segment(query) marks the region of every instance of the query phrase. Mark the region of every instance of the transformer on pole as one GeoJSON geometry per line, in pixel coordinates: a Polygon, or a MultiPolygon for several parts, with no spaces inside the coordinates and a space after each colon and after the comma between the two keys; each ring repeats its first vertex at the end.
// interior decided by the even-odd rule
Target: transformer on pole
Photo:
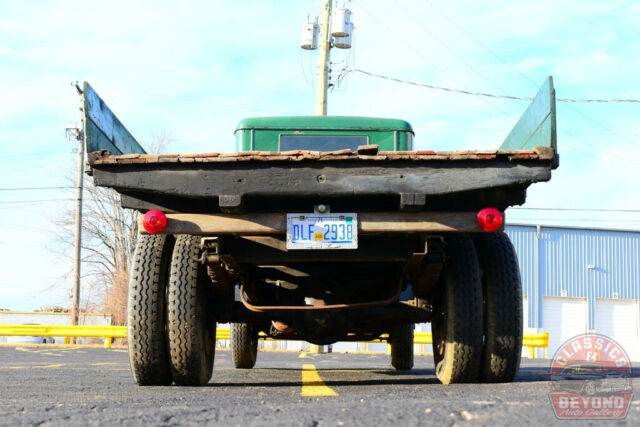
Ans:
{"type": "Polygon", "coordinates": [[[332,9],[332,0],[325,0],[323,8],[321,28],[316,22],[310,22],[309,19],[303,24],[301,40],[301,49],[310,50],[320,49],[319,70],[317,92],[316,115],[327,115],[327,109],[328,76],[330,71],[330,51],[332,47],[343,49],[350,49],[352,44],[352,38],[354,26],[351,20],[351,11],[345,7],[332,9]],[[318,43],[318,32],[320,29],[320,38],[318,43]]]}

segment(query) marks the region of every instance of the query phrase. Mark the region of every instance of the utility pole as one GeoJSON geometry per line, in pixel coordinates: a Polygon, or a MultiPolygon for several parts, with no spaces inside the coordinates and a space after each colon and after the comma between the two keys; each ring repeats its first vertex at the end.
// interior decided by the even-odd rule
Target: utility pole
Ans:
{"type": "MultiPolygon", "coordinates": [[[[82,220],[83,189],[84,167],[84,141],[85,129],[80,129],[76,123],[72,123],[67,126],[66,130],[67,138],[71,140],[75,139],[78,144],[77,190],[76,195],[75,239],[74,272],[74,283],[73,290],[71,319],[72,325],[78,325],[79,317],[80,284],[81,280],[81,242],[82,220]]],[[[83,93],[76,83],[75,87],[81,93],[83,93]]],[[[75,338],[73,340],[75,344],[75,338]]]]}
{"type": "Polygon", "coordinates": [[[324,0],[324,6],[322,20],[320,47],[319,77],[317,89],[317,103],[316,114],[324,116],[327,115],[327,98],[328,80],[329,62],[331,45],[330,24],[331,11],[332,7],[332,0],[324,0]]]}
{"type": "Polygon", "coordinates": [[[79,315],[80,282],[81,280],[81,241],[82,219],[83,188],[84,164],[84,143],[82,135],[78,136],[78,169],[77,186],[76,207],[75,230],[75,256],[73,297],[72,308],[72,325],[78,325],[79,315]]]}

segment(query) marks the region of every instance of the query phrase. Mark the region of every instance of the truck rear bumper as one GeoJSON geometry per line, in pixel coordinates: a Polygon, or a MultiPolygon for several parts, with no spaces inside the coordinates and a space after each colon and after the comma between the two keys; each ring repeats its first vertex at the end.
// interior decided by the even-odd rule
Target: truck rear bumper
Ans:
{"type": "MultiPolygon", "coordinates": [[[[444,233],[461,232],[466,233],[483,232],[477,221],[477,212],[366,212],[358,214],[358,234],[398,233],[444,233]]],[[[263,213],[257,214],[233,215],[229,214],[167,214],[167,226],[163,233],[168,234],[215,235],[285,235],[287,227],[285,213],[263,213]]],[[[141,233],[146,233],[141,223],[143,217],[139,217],[141,233]]]]}

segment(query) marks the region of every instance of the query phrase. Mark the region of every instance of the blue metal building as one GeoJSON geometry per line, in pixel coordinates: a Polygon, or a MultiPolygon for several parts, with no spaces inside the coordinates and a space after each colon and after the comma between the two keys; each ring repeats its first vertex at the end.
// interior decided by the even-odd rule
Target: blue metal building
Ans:
{"type": "Polygon", "coordinates": [[[640,313],[639,309],[640,291],[640,232],[525,225],[508,225],[506,231],[514,244],[519,259],[523,289],[525,331],[548,331],[550,335],[550,355],[566,340],[580,333],[595,332],[610,336],[625,348],[632,360],[640,360],[640,313]]]}

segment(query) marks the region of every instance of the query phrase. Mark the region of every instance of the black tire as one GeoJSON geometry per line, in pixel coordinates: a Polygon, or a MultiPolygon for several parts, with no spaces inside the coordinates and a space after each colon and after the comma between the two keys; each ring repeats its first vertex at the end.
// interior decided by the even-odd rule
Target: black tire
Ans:
{"type": "Polygon", "coordinates": [[[198,260],[199,250],[198,244],[200,239],[196,236],[181,235],[177,237],[172,256],[168,292],[168,321],[167,325],[169,340],[170,363],[173,380],[177,385],[194,386],[201,386],[207,384],[212,374],[215,351],[216,322],[208,314],[207,310],[208,288],[204,279],[202,267],[198,260]]]}
{"type": "Polygon", "coordinates": [[[170,385],[172,381],[167,351],[167,342],[165,329],[166,321],[166,285],[168,277],[168,268],[173,242],[172,236],[160,235],[141,235],[138,240],[132,261],[128,295],[127,321],[128,339],[128,350],[131,370],[135,380],[140,385],[170,385]]]}
{"type": "Polygon", "coordinates": [[[400,371],[412,370],[414,363],[414,324],[401,324],[393,326],[390,334],[391,354],[391,364],[394,369],[400,371]]]}
{"type": "Polygon", "coordinates": [[[244,323],[232,323],[230,332],[232,356],[235,368],[242,369],[250,369],[254,367],[256,362],[258,349],[258,339],[257,332],[252,325],[244,323]]]}
{"type": "Polygon", "coordinates": [[[511,242],[504,232],[479,235],[476,241],[476,246],[482,271],[485,322],[484,329],[485,339],[483,353],[483,361],[480,373],[480,379],[486,382],[496,383],[501,382],[512,382],[519,368],[522,349],[522,300],[521,279],[516,252],[511,242]]]}
{"type": "Polygon", "coordinates": [[[445,238],[445,264],[441,276],[434,292],[433,301],[434,312],[432,321],[433,351],[437,377],[443,384],[477,382],[482,359],[483,321],[482,288],[478,261],[474,245],[470,237],[463,235],[452,235],[445,238]]]}

